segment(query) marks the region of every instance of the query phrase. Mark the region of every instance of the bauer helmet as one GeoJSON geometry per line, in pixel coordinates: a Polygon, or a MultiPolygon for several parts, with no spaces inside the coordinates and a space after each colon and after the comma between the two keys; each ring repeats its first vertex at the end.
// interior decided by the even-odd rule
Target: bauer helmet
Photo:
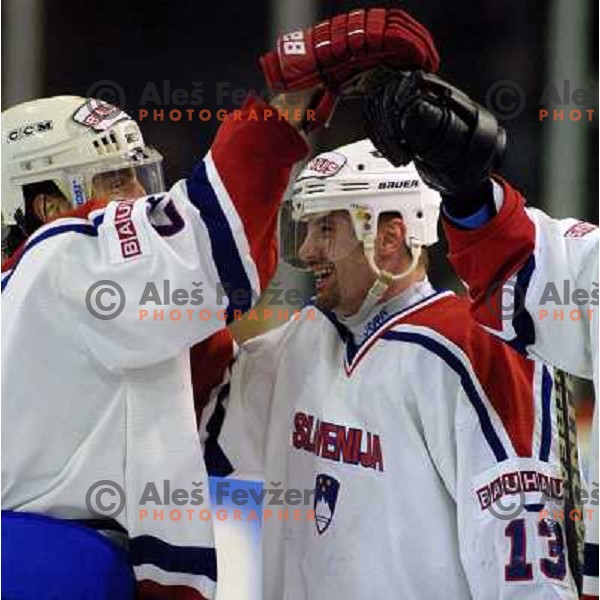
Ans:
{"type": "MultiPolygon", "coordinates": [[[[374,261],[374,253],[378,219],[382,213],[399,212],[406,226],[406,243],[413,258],[414,268],[422,247],[432,245],[438,241],[437,228],[441,198],[439,194],[424,184],[412,163],[402,167],[394,168],[368,140],[362,140],[333,151],[322,153],[310,161],[300,174],[293,187],[291,197],[285,202],[281,215],[280,229],[283,259],[293,266],[303,268],[299,253],[306,234],[306,222],[315,217],[322,217],[333,211],[347,211],[350,216],[357,242],[362,244],[366,256],[376,273],[380,272],[374,261]]],[[[407,273],[390,276],[396,280],[407,273]]]]}

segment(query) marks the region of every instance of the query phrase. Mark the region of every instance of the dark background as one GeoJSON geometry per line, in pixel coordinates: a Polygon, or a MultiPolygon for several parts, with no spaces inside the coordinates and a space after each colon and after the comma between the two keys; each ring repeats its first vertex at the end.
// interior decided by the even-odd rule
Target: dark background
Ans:
{"type": "MultiPolygon", "coordinates": [[[[39,59],[38,95],[74,94],[85,95],[92,90],[110,100],[110,86],[97,86],[102,79],[118,84],[125,94],[125,109],[137,119],[140,108],[165,108],[165,113],[174,108],[183,108],[163,97],[161,105],[151,101],[141,104],[145,92],[154,87],[163,96],[164,81],[168,81],[171,89],[202,89],[203,103],[195,109],[234,108],[231,97],[218,104],[217,82],[230,83],[231,89],[264,88],[256,57],[273,44],[274,6],[265,0],[251,2],[211,3],[188,0],[173,2],[159,0],[83,3],[73,0],[39,0],[30,4],[41,17],[41,49],[39,59]]],[[[385,5],[402,6],[431,29],[442,57],[442,74],[482,103],[492,83],[502,80],[512,80],[525,91],[526,107],[517,118],[505,122],[511,142],[501,171],[525,192],[531,205],[544,206],[542,160],[544,156],[544,134],[553,127],[581,128],[585,146],[581,174],[585,180],[582,217],[598,221],[598,119],[597,115],[598,47],[598,3],[586,0],[570,1],[573,12],[585,7],[589,15],[586,50],[579,60],[586,64],[584,81],[573,81],[572,86],[590,89],[593,99],[586,105],[597,109],[592,122],[539,122],[537,115],[539,100],[549,79],[548,48],[552,43],[548,24],[552,0],[434,0],[422,0],[391,3],[323,0],[314,4],[319,18],[352,8],[385,5]]],[[[148,142],[164,153],[168,180],[173,181],[188,172],[196,160],[205,153],[218,126],[216,118],[204,123],[196,117],[175,122],[165,117],[165,122],[146,120],[141,124],[148,142]]],[[[359,139],[363,134],[359,107],[353,102],[342,106],[336,113],[330,131],[321,134],[316,141],[317,151],[359,139]]],[[[3,32],[3,80],[7,64],[19,65],[19,56],[14,56],[7,40],[11,35],[28,36],[28,31],[11,31],[10,20],[5,18],[3,32]]],[[[14,3],[27,4],[28,0],[5,0],[2,10],[6,17],[14,3]]],[[[6,93],[6,81],[3,108],[8,95],[11,102],[26,100],[6,93]]]]}

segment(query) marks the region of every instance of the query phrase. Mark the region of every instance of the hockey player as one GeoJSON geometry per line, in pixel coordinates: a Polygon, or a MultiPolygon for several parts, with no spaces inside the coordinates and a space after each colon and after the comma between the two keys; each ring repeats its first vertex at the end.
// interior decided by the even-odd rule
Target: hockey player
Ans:
{"type": "Polygon", "coordinates": [[[185,523],[141,516],[139,503],[147,482],[170,481],[171,489],[207,489],[195,424],[187,349],[226,325],[216,316],[218,311],[246,310],[272,275],[275,262],[267,217],[277,208],[291,168],[307,151],[307,143],[286,120],[264,119],[269,106],[257,100],[248,100],[243,121],[224,123],[207,157],[187,180],[180,181],[166,195],[161,188],[160,154],[145,146],[137,124],[118,109],[76,97],[60,97],[25,103],[3,114],[3,204],[10,226],[21,228],[63,210],[65,204],[82,205],[78,211],[40,227],[12,257],[3,273],[3,424],[2,499],[4,508],[71,519],[89,519],[102,514],[101,505],[119,505],[122,511],[113,517],[128,532],[130,557],[143,595],[166,598],[184,588],[195,598],[214,596],[216,567],[211,524],[199,519],[185,523]],[[146,282],[154,282],[162,288],[166,280],[175,294],[201,289],[209,320],[194,319],[139,321],[146,282]],[[244,301],[218,306],[218,283],[234,293],[246,292],[244,301]],[[95,192],[111,195],[151,193],[137,200],[89,202],[95,192]],[[85,494],[103,481],[113,487],[91,505],[85,494]],[[244,195],[229,181],[246,173],[244,195]],[[257,121],[247,119],[250,110],[260,113],[257,121]]]}
{"type": "Polygon", "coordinates": [[[131,557],[142,596],[206,598],[214,595],[216,569],[211,526],[200,518],[174,520],[163,513],[142,515],[139,505],[147,482],[169,482],[171,490],[193,491],[205,482],[193,410],[187,349],[222,328],[238,312],[243,312],[268,282],[276,263],[274,232],[279,204],[293,164],[307,153],[306,141],[296,130],[323,122],[331,110],[332,95],[314,89],[332,82],[341,88],[382,60],[408,68],[437,68],[437,55],[426,30],[401,11],[376,10],[337,16],[335,29],[321,24],[317,33],[310,30],[282,37],[276,51],[263,57],[262,66],[271,85],[284,93],[269,104],[250,98],[240,113],[224,122],[209,153],[187,180],[180,181],[167,193],[161,192],[160,156],[146,147],[136,124],[121,110],[92,100],[64,97],[24,104],[3,114],[3,209],[13,247],[20,230],[40,226],[13,255],[3,270],[3,424],[3,507],[73,519],[92,518],[107,499],[100,497],[91,508],[89,494],[99,482],[112,485],[107,495],[120,506],[112,515],[128,533],[131,557]],[[174,304],[202,290],[202,306],[210,318],[173,318],[165,312],[156,319],[139,321],[147,282],[169,284],[174,304]],[[94,202],[94,194],[137,196],[143,190],[149,196],[94,202]],[[228,304],[219,306],[218,284],[227,291],[228,304]],[[81,209],[51,222],[70,204],[81,209]],[[285,92],[303,91],[291,102],[285,92]]]}
{"type": "MultiPolygon", "coordinates": [[[[575,219],[555,220],[537,209],[525,208],[525,199],[512,185],[491,172],[504,152],[506,135],[492,114],[437,76],[414,72],[396,74],[368,103],[367,112],[372,138],[381,152],[397,166],[413,160],[428,185],[442,192],[444,223],[450,251],[449,258],[461,278],[468,284],[473,316],[487,329],[524,354],[539,359],[580,377],[593,380],[596,399],[598,395],[598,227],[575,219]]],[[[596,403],[591,440],[588,480],[591,503],[584,506],[593,519],[586,519],[586,536],[583,587],[584,598],[598,598],[598,408],[596,403]]]]}
{"type": "Polygon", "coordinates": [[[269,492],[284,490],[287,506],[266,503],[263,524],[264,597],[268,600],[326,597],[365,598],[541,599],[576,598],[575,584],[567,567],[562,524],[551,515],[561,504],[561,472],[553,436],[557,419],[551,408],[552,375],[544,366],[525,359],[477,325],[469,316],[469,302],[451,292],[434,290],[427,277],[427,247],[436,243],[440,196],[425,186],[412,166],[396,169],[366,140],[317,156],[300,175],[281,221],[294,233],[282,236],[287,259],[315,274],[316,303],[305,308],[299,320],[244,344],[232,371],[229,400],[224,391],[214,397],[215,410],[207,425],[207,465],[216,473],[262,474],[269,492]],[[535,512],[545,489],[549,514],[543,519],[535,512]],[[500,506],[515,508],[507,514],[500,506]]]}

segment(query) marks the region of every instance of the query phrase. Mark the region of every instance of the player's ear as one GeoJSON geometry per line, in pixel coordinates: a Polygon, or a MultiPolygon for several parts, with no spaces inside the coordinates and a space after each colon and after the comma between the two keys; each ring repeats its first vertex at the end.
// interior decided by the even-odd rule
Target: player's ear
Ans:
{"type": "Polygon", "coordinates": [[[380,220],[378,227],[377,240],[377,250],[380,257],[385,259],[398,253],[400,249],[404,248],[405,242],[406,228],[403,219],[399,216],[390,216],[384,215],[380,220]]]}

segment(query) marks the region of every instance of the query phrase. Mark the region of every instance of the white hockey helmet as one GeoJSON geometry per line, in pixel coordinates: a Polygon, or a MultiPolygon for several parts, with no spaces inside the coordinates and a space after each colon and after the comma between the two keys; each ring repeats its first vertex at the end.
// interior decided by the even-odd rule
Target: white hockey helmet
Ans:
{"type": "Polygon", "coordinates": [[[300,254],[308,229],[307,223],[314,218],[321,219],[334,211],[346,211],[350,216],[356,239],[356,245],[362,244],[362,248],[376,279],[364,302],[360,312],[365,313],[376,303],[391,283],[405,277],[416,268],[423,247],[433,245],[439,240],[437,231],[441,199],[439,193],[427,187],[422,180],[413,164],[397,168],[384,158],[369,140],[365,139],[328,152],[322,153],[310,161],[300,174],[293,187],[291,197],[284,204],[280,219],[280,239],[283,260],[294,267],[304,267],[300,254]],[[409,268],[402,273],[389,273],[379,268],[375,260],[375,245],[379,216],[384,213],[399,213],[404,221],[406,232],[406,243],[412,258],[409,268]]]}
{"type": "Polygon", "coordinates": [[[94,178],[100,175],[118,174],[131,168],[147,194],[165,191],[160,152],[146,146],[137,123],[119,108],[102,101],[74,96],[57,96],[23,103],[2,112],[2,220],[5,225],[17,225],[25,210],[24,185],[52,180],[75,209],[89,200],[94,196],[94,178]]]}

